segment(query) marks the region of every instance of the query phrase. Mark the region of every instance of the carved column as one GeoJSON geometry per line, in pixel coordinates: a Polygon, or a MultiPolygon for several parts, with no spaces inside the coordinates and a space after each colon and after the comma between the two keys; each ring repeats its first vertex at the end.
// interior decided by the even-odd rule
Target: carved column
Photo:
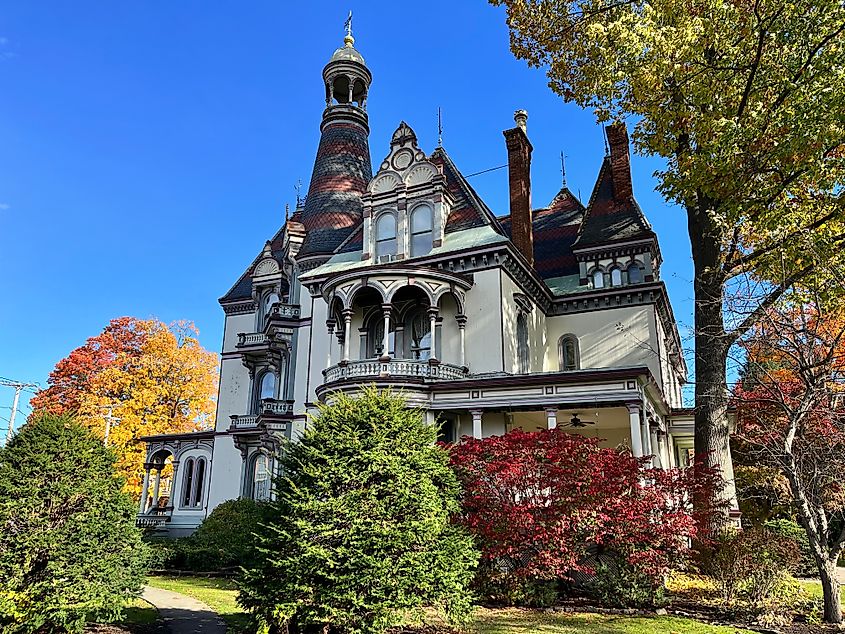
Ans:
{"type": "Polygon", "coordinates": [[[465,329],[467,321],[466,315],[457,315],[456,320],[458,325],[460,341],[459,364],[462,367],[466,367],[465,340],[465,329]]]}
{"type": "Polygon", "coordinates": [[[391,304],[387,303],[382,305],[384,323],[383,324],[383,330],[382,353],[379,361],[385,362],[390,360],[389,342],[390,322],[391,304]]]}
{"type": "Polygon", "coordinates": [[[326,323],[328,333],[327,354],[326,368],[333,366],[332,359],[332,352],[333,338],[334,330],[336,323],[334,319],[328,319],[326,323]]]}
{"type": "Polygon", "coordinates": [[[139,514],[143,514],[146,513],[147,507],[147,500],[151,467],[149,463],[144,464],[145,474],[143,480],[141,495],[139,505],[139,514]]]}
{"type": "Polygon", "coordinates": [[[429,362],[437,363],[438,361],[436,353],[436,324],[439,311],[436,307],[432,307],[428,310],[430,321],[430,355],[429,362]]]}
{"type": "Polygon", "coordinates": [[[165,465],[161,464],[156,466],[156,476],[152,501],[152,505],[157,508],[159,498],[161,478],[161,472],[165,465]]]}
{"type": "Polygon", "coordinates": [[[640,416],[641,409],[639,405],[635,405],[628,405],[631,440],[631,447],[634,457],[643,457],[643,446],[641,433],[640,416]]]}
{"type": "Polygon", "coordinates": [[[473,423],[472,432],[473,438],[480,439],[482,438],[482,422],[483,410],[471,410],[470,413],[472,416],[472,425],[473,423]]]}
{"type": "Polygon", "coordinates": [[[343,314],[345,326],[344,333],[344,340],[343,361],[348,363],[350,359],[350,347],[351,331],[352,309],[344,309],[343,314]]]}

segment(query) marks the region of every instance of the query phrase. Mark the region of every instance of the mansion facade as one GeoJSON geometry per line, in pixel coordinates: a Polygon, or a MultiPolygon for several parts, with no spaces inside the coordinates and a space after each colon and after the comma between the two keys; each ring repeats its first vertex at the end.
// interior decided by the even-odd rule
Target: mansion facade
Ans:
{"type": "Polygon", "coordinates": [[[216,429],[195,433],[146,437],[146,474],[137,522],[173,536],[189,534],[220,502],[241,497],[269,498],[276,454],[285,440],[299,437],[319,403],[373,384],[402,392],[410,406],[421,408],[445,441],[554,427],[602,439],[604,446],[628,446],[635,456],[652,456],[653,465],[666,468],[687,463],[693,444],[692,413],[683,407],[681,392],[687,373],[677,327],[661,274],[662,258],[657,238],[633,196],[628,136],[623,124],[606,127],[608,148],[586,207],[564,186],[546,206],[532,209],[530,168],[532,156],[525,111],[516,111],[514,127],[504,131],[510,193],[510,208],[496,213],[486,205],[441,146],[426,154],[409,125],[400,122],[379,165],[371,166],[367,109],[371,74],[349,33],[323,70],[326,100],[319,145],[307,195],[220,302],[225,314],[216,429]]]}

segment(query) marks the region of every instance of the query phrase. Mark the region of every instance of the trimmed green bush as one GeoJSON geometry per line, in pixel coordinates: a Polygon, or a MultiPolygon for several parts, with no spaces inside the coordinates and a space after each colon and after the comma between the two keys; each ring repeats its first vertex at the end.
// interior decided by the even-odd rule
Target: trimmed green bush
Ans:
{"type": "Polygon", "coordinates": [[[611,606],[641,608],[651,608],[663,606],[667,603],[664,585],[653,577],[642,572],[623,558],[619,557],[611,563],[602,561],[596,566],[595,575],[587,585],[588,593],[602,603],[611,606]]]}
{"type": "Polygon", "coordinates": [[[259,524],[263,519],[263,504],[245,498],[226,501],[215,508],[200,525],[194,535],[189,538],[189,548],[187,558],[189,569],[198,571],[217,570],[242,566],[247,568],[255,558],[256,534],[259,530],[259,524]]]}
{"type": "Polygon", "coordinates": [[[127,599],[139,594],[146,571],[147,550],[135,525],[137,505],[123,489],[123,481],[114,473],[115,456],[92,434],[69,418],[45,415],[26,424],[0,452],[0,631],[12,633],[82,632],[87,618],[113,620],[119,617],[127,599]]]}
{"type": "Polygon", "coordinates": [[[471,611],[471,597],[468,589],[479,556],[469,535],[449,521],[459,510],[459,487],[445,450],[435,445],[437,429],[425,423],[421,412],[407,408],[402,398],[370,388],[359,399],[336,393],[332,405],[322,407],[299,441],[287,445],[280,460],[282,476],[275,481],[276,499],[268,505],[268,517],[261,529],[258,562],[241,577],[239,600],[270,632],[332,632],[336,634],[378,634],[401,622],[406,613],[420,612],[425,607],[437,608],[450,622],[466,621],[471,611]]]}

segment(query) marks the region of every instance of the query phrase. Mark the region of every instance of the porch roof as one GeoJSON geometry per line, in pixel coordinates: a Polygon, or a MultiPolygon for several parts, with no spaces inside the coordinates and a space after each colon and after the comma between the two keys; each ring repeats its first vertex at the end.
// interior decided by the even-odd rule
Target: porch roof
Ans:
{"type": "Polygon", "coordinates": [[[173,440],[197,440],[212,439],[216,436],[227,432],[218,432],[214,430],[205,430],[201,431],[172,434],[162,434],[138,437],[138,440],[148,442],[152,441],[173,440]]]}

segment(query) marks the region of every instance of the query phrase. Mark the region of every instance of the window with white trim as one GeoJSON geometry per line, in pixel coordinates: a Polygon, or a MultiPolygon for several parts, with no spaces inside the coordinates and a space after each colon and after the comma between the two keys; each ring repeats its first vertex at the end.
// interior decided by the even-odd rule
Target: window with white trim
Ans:
{"type": "Polygon", "coordinates": [[[433,243],[433,211],[431,207],[427,205],[420,205],[412,211],[410,219],[410,257],[417,257],[425,255],[431,251],[433,243]]]}
{"type": "Polygon", "coordinates": [[[592,277],[592,284],[593,288],[604,288],[604,272],[600,269],[598,269],[593,272],[592,277]]]}
{"type": "Polygon", "coordinates": [[[628,283],[631,284],[641,283],[643,281],[642,270],[637,262],[634,262],[629,265],[627,270],[628,276],[628,283]]]}
{"type": "Polygon", "coordinates": [[[517,317],[516,328],[517,357],[518,363],[518,373],[525,374],[530,371],[530,355],[527,314],[521,312],[517,317]]]}
{"type": "Polygon", "coordinates": [[[611,271],[610,277],[611,279],[611,286],[622,286],[622,271],[618,268],[614,267],[611,271]]]}
{"type": "Polygon", "coordinates": [[[391,213],[383,213],[378,218],[376,224],[376,244],[375,249],[376,261],[380,261],[383,258],[387,259],[396,256],[398,243],[397,238],[397,227],[396,216],[391,213]]]}

